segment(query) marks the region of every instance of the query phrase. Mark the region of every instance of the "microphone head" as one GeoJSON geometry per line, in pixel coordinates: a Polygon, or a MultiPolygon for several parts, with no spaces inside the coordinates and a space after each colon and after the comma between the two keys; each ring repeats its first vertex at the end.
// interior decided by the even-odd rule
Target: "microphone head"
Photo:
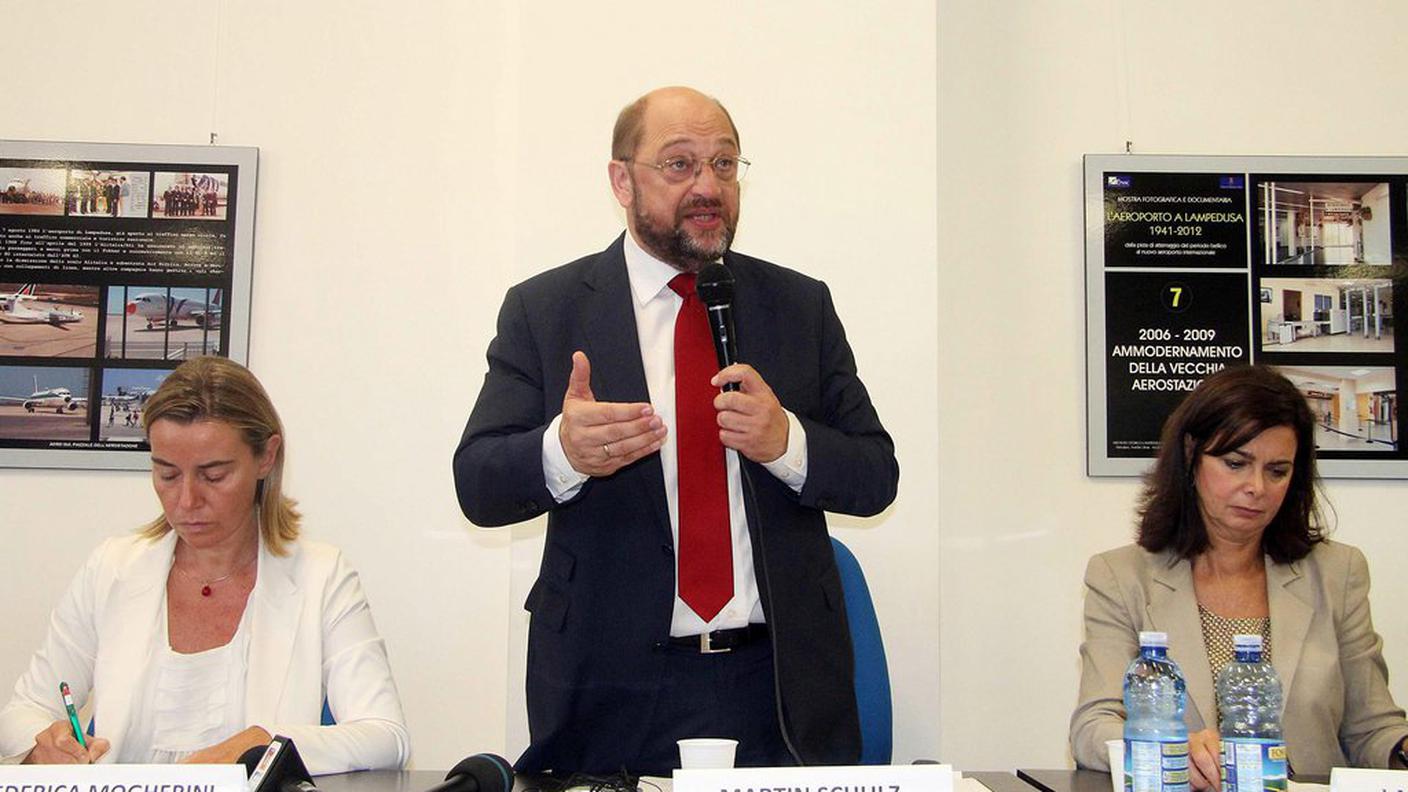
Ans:
{"type": "Polygon", "coordinates": [[[729,269],[723,263],[715,262],[706,266],[698,273],[696,281],[696,292],[702,303],[708,307],[726,306],[732,303],[734,296],[734,279],[729,269]]]}
{"type": "Polygon", "coordinates": [[[247,776],[252,775],[260,761],[266,752],[269,746],[266,744],[252,747],[246,750],[239,758],[238,762],[245,767],[247,776]]]}
{"type": "Polygon", "coordinates": [[[511,765],[505,758],[492,754],[483,753],[470,756],[457,763],[446,775],[446,780],[451,781],[459,778],[461,782],[447,788],[447,792],[451,790],[461,790],[465,792],[509,792],[513,789],[514,771],[511,765]]]}
{"type": "Polygon", "coordinates": [[[240,760],[249,773],[249,787],[252,792],[269,792],[292,787],[300,782],[311,782],[311,778],[292,740],[284,735],[275,735],[268,746],[250,748],[241,755],[240,760]]]}

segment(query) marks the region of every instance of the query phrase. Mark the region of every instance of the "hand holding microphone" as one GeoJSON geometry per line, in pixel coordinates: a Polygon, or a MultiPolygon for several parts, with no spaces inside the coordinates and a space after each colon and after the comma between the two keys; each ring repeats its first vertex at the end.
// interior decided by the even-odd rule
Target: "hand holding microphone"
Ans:
{"type": "Polygon", "coordinates": [[[721,443],[757,463],[770,463],[786,453],[789,433],[789,423],[785,412],[772,390],[757,371],[748,365],[737,362],[737,345],[732,310],[735,288],[733,276],[724,264],[714,263],[702,269],[696,278],[696,291],[707,312],[720,371],[710,382],[724,391],[715,399],[721,443]]]}

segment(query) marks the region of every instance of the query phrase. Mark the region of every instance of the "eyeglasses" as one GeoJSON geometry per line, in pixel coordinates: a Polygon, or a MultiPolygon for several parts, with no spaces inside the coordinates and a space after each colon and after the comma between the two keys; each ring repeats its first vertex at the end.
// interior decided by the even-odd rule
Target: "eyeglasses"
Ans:
{"type": "MultiPolygon", "coordinates": [[[[710,167],[716,179],[721,182],[735,182],[742,181],[751,162],[735,155],[718,155],[710,159],[704,160],[688,156],[678,156],[669,158],[659,163],[636,161],[638,164],[655,169],[660,172],[667,182],[678,184],[697,178],[706,164],[710,167]]],[[[631,158],[622,158],[622,162],[632,162],[631,158]]]]}

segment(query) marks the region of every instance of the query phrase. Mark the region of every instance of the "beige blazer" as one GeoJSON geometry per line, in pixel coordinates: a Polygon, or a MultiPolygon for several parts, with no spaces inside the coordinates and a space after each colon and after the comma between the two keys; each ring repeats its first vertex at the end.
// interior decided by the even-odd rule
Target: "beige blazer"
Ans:
{"type": "MultiPolygon", "coordinates": [[[[248,601],[250,636],[244,710],[246,722],[292,738],[311,773],[318,774],[379,767],[402,767],[409,756],[409,739],[383,641],[377,633],[357,575],[334,547],[310,541],[291,542],[288,556],[273,556],[261,543],[257,581],[248,601]],[[324,696],[338,722],[336,726],[319,726],[324,696]]],[[[165,633],[159,617],[177,538],[173,531],[154,541],[132,535],[107,540],[93,552],[52,614],[49,632],[0,715],[0,756],[14,762],[34,747],[34,735],[64,715],[58,696],[59,680],[68,681],[80,709],[90,698],[97,734],[112,741],[103,761],[116,760],[130,730],[134,696],[141,695],[152,655],[165,633]]]]}
{"type": "MultiPolygon", "coordinates": [[[[1273,665],[1281,681],[1285,698],[1283,729],[1291,767],[1299,774],[1326,775],[1333,766],[1387,767],[1393,747],[1408,734],[1408,722],[1389,694],[1381,640],[1372,627],[1368,598],[1369,578],[1366,560],[1358,548],[1325,541],[1300,561],[1282,565],[1266,560],[1273,665]]],[[[1214,678],[1207,659],[1189,562],[1130,545],[1094,556],[1087,566],[1079,700],[1070,722],[1070,745],[1078,766],[1108,771],[1105,741],[1123,736],[1122,682],[1125,670],[1138,651],[1138,631],[1155,630],[1168,633],[1170,657],[1180,665],[1187,684],[1188,702],[1185,719],[1190,731],[1216,727],[1214,678]]]]}

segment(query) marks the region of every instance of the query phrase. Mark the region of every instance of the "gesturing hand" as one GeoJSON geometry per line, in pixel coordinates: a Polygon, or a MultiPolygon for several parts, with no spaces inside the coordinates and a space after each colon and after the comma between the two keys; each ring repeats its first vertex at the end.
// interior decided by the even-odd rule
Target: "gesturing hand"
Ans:
{"type": "Polygon", "coordinates": [[[666,433],[663,423],[648,403],[597,402],[590,386],[590,363],[584,352],[576,351],[572,357],[572,370],[563,401],[559,435],[563,449],[572,468],[582,474],[597,477],[607,476],[643,457],[659,450],[666,433]]]}

